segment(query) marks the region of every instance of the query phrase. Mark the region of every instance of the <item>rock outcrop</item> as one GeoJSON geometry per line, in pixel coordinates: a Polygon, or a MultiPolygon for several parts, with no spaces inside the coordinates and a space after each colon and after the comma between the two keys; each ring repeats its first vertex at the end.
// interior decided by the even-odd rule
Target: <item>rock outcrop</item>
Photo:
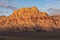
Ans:
{"type": "Polygon", "coordinates": [[[12,15],[11,13],[11,15],[7,17],[5,16],[1,16],[0,19],[0,32],[18,32],[22,31],[20,32],[27,31],[29,32],[32,31],[30,32],[34,31],[32,32],[40,31],[44,30],[42,31],[54,31],[60,29],[60,16],[49,16],[46,12],[42,12],[37,9],[36,7],[31,7],[33,8],[23,8],[16,10],[15,9],[12,15]]]}
{"type": "Polygon", "coordinates": [[[58,29],[60,29],[60,15],[55,15],[51,16],[51,17],[58,29]]]}

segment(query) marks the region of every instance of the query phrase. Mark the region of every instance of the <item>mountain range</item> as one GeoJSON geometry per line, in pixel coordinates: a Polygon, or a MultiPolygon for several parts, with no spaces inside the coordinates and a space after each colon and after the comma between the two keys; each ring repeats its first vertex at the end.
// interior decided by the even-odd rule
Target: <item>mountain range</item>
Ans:
{"type": "Polygon", "coordinates": [[[0,32],[31,32],[44,31],[56,31],[60,30],[60,15],[54,15],[50,16],[45,12],[41,12],[41,11],[37,9],[38,8],[34,6],[30,8],[20,8],[16,10],[14,10],[14,11],[11,15],[7,17],[8,16],[0,16],[0,32]]]}

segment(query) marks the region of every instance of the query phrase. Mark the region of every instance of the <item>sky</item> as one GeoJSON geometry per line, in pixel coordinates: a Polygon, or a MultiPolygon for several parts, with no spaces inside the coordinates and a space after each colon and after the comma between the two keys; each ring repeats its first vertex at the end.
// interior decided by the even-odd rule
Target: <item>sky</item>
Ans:
{"type": "Polygon", "coordinates": [[[24,7],[30,7],[35,6],[41,11],[46,12],[50,15],[56,14],[60,14],[60,0],[0,0],[0,15],[4,15],[8,16],[12,14],[14,10],[24,7]]]}

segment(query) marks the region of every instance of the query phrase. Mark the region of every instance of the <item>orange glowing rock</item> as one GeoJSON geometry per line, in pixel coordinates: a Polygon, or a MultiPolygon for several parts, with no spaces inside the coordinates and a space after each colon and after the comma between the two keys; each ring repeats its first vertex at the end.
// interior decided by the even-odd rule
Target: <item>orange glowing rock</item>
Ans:
{"type": "Polygon", "coordinates": [[[0,17],[0,29],[4,29],[2,30],[0,30],[1,31],[5,31],[3,30],[9,31],[7,30],[11,31],[9,30],[20,31],[31,31],[42,30],[49,31],[56,30],[56,29],[60,28],[59,25],[60,27],[60,25],[59,21],[60,23],[59,19],[60,21],[60,17],[58,17],[52,16],[54,17],[49,16],[46,12],[42,12],[37,9],[37,8],[33,6],[32,8],[21,8],[17,10],[14,10],[13,14],[11,14],[11,15],[7,17],[3,16],[0,17]],[[58,20],[58,21],[57,22],[57,20],[58,20]]]}

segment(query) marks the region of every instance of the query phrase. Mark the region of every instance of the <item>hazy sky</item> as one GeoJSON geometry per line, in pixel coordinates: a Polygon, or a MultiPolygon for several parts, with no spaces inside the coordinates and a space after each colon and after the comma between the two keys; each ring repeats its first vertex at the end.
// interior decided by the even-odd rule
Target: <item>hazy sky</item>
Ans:
{"type": "Polygon", "coordinates": [[[51,14],[55,14],[58,13],[59,15],[60,11],[60,0],[0,0],[0,15],[4,15],[8,16],[11,15],[14,10],[20,8],[25,7],[29,7],[36,6],[39,10],[44,11],[51,15],[51,14]]]}

